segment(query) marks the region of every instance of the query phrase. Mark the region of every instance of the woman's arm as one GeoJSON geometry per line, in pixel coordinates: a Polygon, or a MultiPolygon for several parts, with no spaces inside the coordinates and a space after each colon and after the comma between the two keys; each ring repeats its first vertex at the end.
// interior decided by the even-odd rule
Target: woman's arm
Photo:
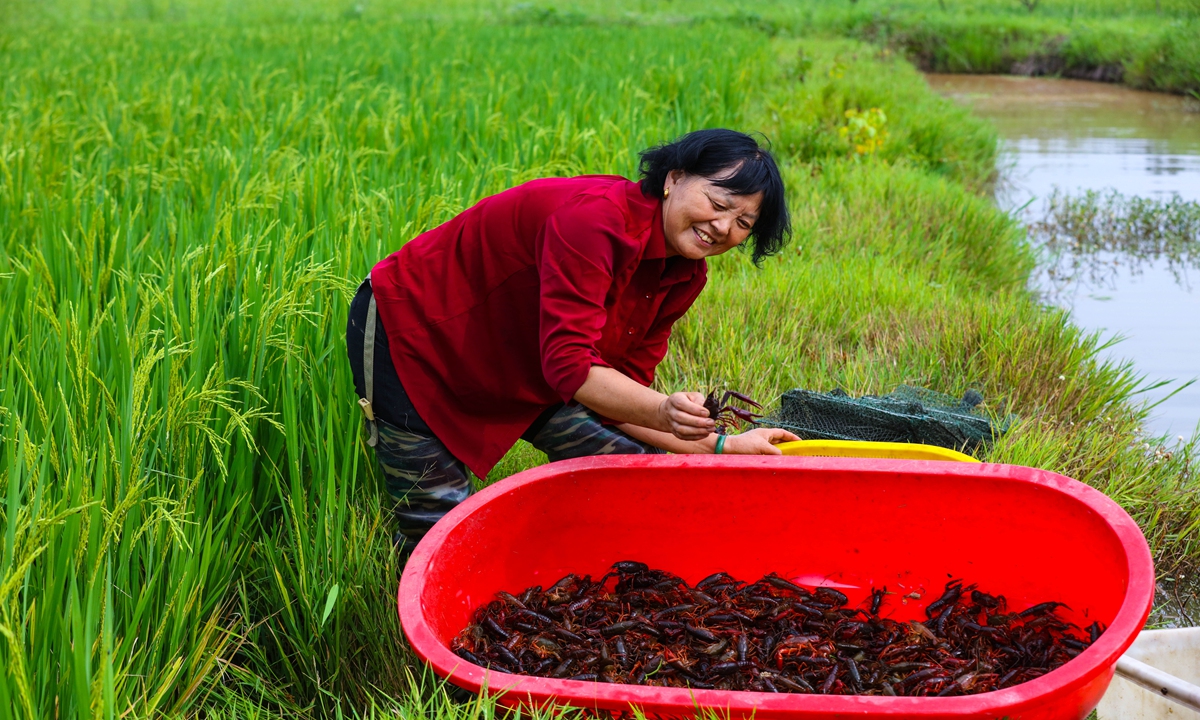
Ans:
{"type": "Polygon", "coordinates": [[[627,423],[669,434],[683,441],[703,440],[715,430],[715,424],[703,406],[704,398],[703,394],[680,392],[668,396],[639,384],[614,368],[592,365],[583,384],[575,394],[574,399],[594,411],[619,423],[627,423]]]}
{"type": "MultiPolygon", "coordinates": [[[[779,443],[800,440],[793,433],[777,428],[755,428],[736,435],[727,435],[725,444],[722,449],[722,454],[748,454],[779,455],[783,452],[775,446],[779,443]]],[[[622,424],[617,427],[628,435],[660,449],[679,454],[710,454],[715,452],[715,445],[718,437],[715,433],[702,440],[696,441],[683,441],[673,435],[630,424],[622,424]]]]}
{"type": "Polygon", "coordinates": [[[710,454],[715,452],[715,446],[718,436],[715,432],[700,440],[682,440],[671,434],[628,423],[624,423],[615,426],[626,434],[644,443],[669,452],[679,454],[710,454]]]}
{"type": "MultiPolygon", "coordinates": [[[[699,393],[675,393],[668,396],[641,385],[611,367],[592,366],[584,383],[576,394],[575,399],[590,409],[618,422],[622,431],[637,439],[669,452],[694,454],[714,452],[717,439],[715,424],[703,406],[704,396],[699,393]]],[[[741,434],[728,436],[722,451],[729,454],[782,454],[775,444],[800,439],[792,433],[776,428],[757,428],[741,434]]]]}

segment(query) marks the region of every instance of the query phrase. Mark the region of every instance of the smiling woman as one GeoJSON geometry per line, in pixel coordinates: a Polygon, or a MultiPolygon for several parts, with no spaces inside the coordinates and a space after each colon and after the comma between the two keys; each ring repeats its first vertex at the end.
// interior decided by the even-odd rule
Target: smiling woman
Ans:
{"type": "Polygon", "coordinates": [[[726,130],[714,129],[693,132],[674,142],[650,149],[641,154],[642,190],[646,195],[662,199],[666,239],[670,252],[694,259],[718,255],[753,236],[753,258],[756,263],[780,250],[791,229],[783,183],[773,157],[750,136],[726,130]]]}
{"type": "Polygon", "coordinates": [[[485,199],[444,224],[421,235],[376,265],[352,301],[347,330],[348,353],[378,462],[395,502],[401,535],[414,541],[471,492],[467,468],[483,477],[520,437],[556,460],[589,455],[665,452],[779,454],[775,444],[797,438],[780,429],[757,429],[727,438],[718,435],[700,392],[679,392],[668,396],[651,389],[655,369],[665,355],[673,324],[688,310],[707,282],[706,259],[751,241],[756,262],[780,249],[790,228],[783,184],[773,157],[749,135],[713,128],[643,152],[640,184],[614,175],[534,180],[485,199]]]}

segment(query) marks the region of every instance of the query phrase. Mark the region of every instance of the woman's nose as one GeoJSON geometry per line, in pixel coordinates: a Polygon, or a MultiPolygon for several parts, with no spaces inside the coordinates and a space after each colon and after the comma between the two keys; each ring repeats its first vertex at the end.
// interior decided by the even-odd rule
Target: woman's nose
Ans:
{"type": "Polygon", "coordinates": [[[723,215],[719,215],[713,222],[714,228],[720,235],[723,238],[727,237],[729,233],[732,221],[727,217],[723,215]]]}

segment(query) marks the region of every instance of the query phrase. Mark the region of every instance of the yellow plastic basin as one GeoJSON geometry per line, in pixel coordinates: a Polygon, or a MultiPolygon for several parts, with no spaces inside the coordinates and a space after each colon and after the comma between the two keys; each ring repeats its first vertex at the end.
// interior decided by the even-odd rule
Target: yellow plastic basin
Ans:
{"type": "Polygon", "coordinates": [[[901,459],[950,461],[980,463],[980,461],[966,454],[950,449],[934,446],[910,443],[827,440],[804,440],[792,442],[782,443],[777,446],[786,456],[812,456],[901,459]]]}

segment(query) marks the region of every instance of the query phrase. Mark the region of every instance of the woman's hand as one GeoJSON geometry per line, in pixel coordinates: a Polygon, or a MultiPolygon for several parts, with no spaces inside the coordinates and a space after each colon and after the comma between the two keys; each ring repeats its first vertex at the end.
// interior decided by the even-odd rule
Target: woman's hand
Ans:
{"type": "Polygon", "coordinates": [[[776,428],[756,428],[740,434],[728,436],[722,449],[723,454],[749,454],[779,455],[783,452],[775,445],[779,443],[800,440],[797,436],[785,430],[776,428]]]}
{"type": "Polygon", "coordinates": [[[658,427],[684,441],[703,440],[715,430],[715,421],[708,416],[708,412],[703,405],[705,398],[703,394],[695,392],[677,392],[666,397],[660,404],[658,410],[658,427]]]}
{"type": "MultiPolygon", "coordinates": [[[[656,431],[673,440],[690,442],[704,440],[714,431],[715,423],[703,406],[705,395],[694,392],[679,392],[668,396],[640,384],[611,367],[592,366],[584,383],[574,395],[574,399],[597,413],[620,423],[633,425],[656,431]]],[[[690,452],[704,452],[694,449],[690,452]]],[[[672,451],[680,451],[673,446],[672,451]]]]}

